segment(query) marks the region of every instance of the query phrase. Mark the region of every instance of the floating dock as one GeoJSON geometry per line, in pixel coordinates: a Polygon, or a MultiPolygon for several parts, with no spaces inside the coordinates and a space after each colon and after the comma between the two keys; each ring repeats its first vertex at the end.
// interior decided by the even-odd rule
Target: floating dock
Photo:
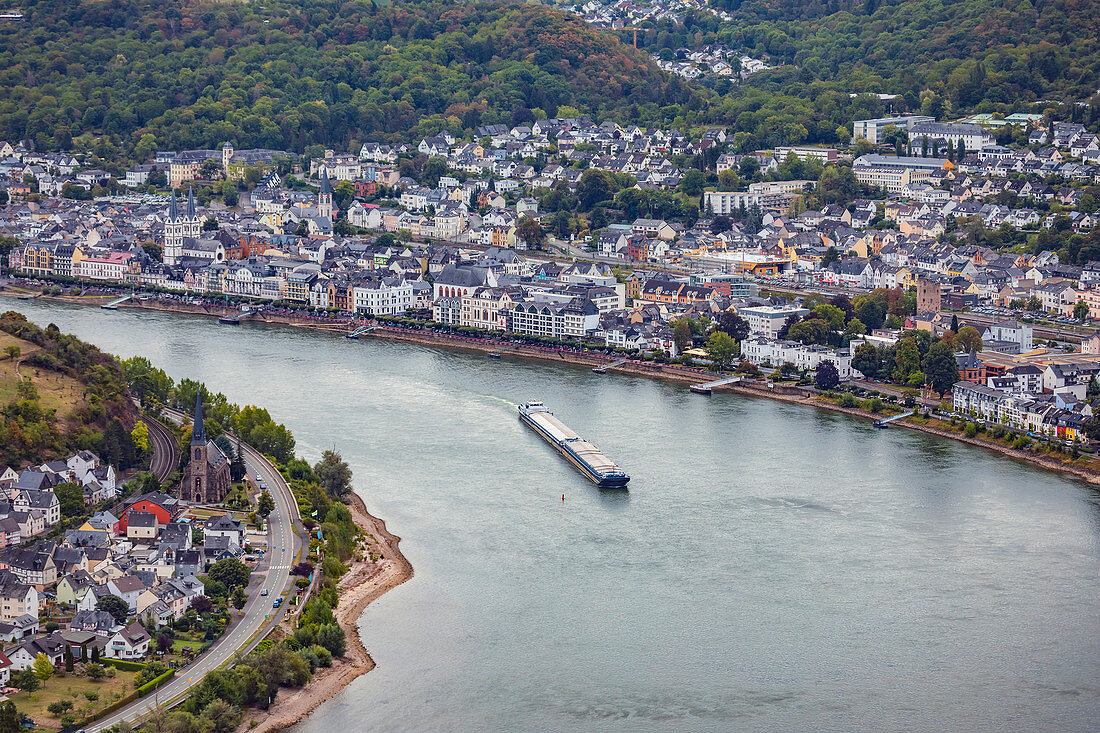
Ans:
{"type": "Polygon", "coordinates": [[[711,395],[714,388],[729,384],[733,384],[742,381],[743,377],[739,376],[735,376],[716,380],[708,383],[692,385],[690,387],[690,391],[698,394],[711,395]]]}
{"type": "Polygon", "coordinates": [[[117,310],[118,306],[123,303],[134,298],[134,294],[128,294],[115,299],[110,302],[99,306],[103,309],[112,310],[117,310]]]}
{"type": "Polygon", "coordinates": [[[613,369],[627,363],[630,359],[620,359],[603,366],[594,368],[591,371],[598,374],[605,374],[609,369],[613,369]]]}
{"type": "Polygon", "coordinates": [[[625,489],[630,478],[620,467],[608,458],[594,445],[584,440],[559,420],[540,402],[531,402],[518,406],[519,418],[548,442],[595,484],[601,488],[625,489]]]}
{"type": "Polygon", "coordinates": [[[359,338],[360,335],[367,333],[371,331],[375,330],[376,326],[369,325],[360,327],[349,333],[345,335],[345,338],[354,340],[359,338]]]}
{"type": "Polygon", "coordinates": [[[888,425],[891,422],[903,419],[911,416],[915,414],[915,409],[887,418],[878,420],[873,423],[874,428],[886,429],[888,425]]]}

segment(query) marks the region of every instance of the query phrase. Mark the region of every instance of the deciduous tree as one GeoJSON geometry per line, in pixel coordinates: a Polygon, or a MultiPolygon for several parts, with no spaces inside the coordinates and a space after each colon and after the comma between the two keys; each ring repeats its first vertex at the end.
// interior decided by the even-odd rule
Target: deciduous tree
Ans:
{"type": "Polygon", "coordinates": [[[343,501],[351,489],[352,472],[348,465],[336,451],[327,450],[322,453],[322,459],[313,467],[319,482],[329,497],[343,501]]]}
{"type": "Polygon", "coordinates": [[[211,568],[208,574],[209,578],[224,585],[228,589],[248,585],[250,570],[243,562],[235,558],[223,558],[215,563],[211,568]]]}
{"type": "Polygon", "coordinates": [[[971,351],[980,352],[983,347],[982,339],[977,329],[972,326],[967,325],[962,327],[957,333],[956,340],[957,347],[961,350],[967,352],[971,351]]]}
{"type": "Polygon", "coordinates": [[[541,249],[546,237],[541,225],[538,221],[529,216],[525,215],[518,222],[516,228],[516,237],[522,240],[529,249],[541,249]]]}
{"type": "Polygon", "coordinates": [[[840,384],[839,374],[835,366],[829,361],[823,361],[816,367],[814,379],[816,387],[821,390],[830,390],[836,388],[840,384]]]}
{"type": "Polygon", "coordinates": [[[257,514],[265,518],[275,509],[275,503],[270,493],[265,489],[263,489],[257,502],[257,514]]]}
{"type": "Polygon", "coordinates": [[[708,357],[718,369],[723,369],[729,366],[738,353],[738,344],[732,337],[723,331],[717,329],[707,338],[706,351],[708,357]]]}
{"type": "Polygon", "coordinates": [[[52,677],[55,672],[55,668],[53,664],[45,653],[39,653],[35,658],[31,668],[40,682],[44,683],[52,677]]]}
{"type": "Polygon", "coordinates": [[[942,342],[932,344],[922,363],[923,372],[928,382],[939,395],[941,399],[946,392],[950,390],[959,379],[958,368],[954,353],[948,345],[942,342]]]}
{"type": "Polygon", "coordinates": [[[80,516],[85,514],[85,506],[82,487],[74,482],[66,482],[55,486],[54,492],[58,499],[62,516],[67,518],[80,516]]]}
{"type": "Polygon", "coordinates": [[[100,598],[96,604],[96,609],[102,611],[106,611],[115,619],[116,623],[123,624],[129,616],[129,604],[123,599],[111,593],[100,598]]]}

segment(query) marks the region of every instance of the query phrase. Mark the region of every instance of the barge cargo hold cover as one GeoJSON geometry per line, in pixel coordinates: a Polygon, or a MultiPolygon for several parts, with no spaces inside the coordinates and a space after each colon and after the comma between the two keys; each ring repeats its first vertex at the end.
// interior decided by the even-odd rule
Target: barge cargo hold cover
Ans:
{"type": "Polygon", "coordinates": [[[595,446],[583,439],[559,420],[540,402],[531,402],[520,405],[518,409],[520,419],[548,442],[587,477],[601,488],[625,488],[630,478],[620,467],[608,458],[595,446]]]}

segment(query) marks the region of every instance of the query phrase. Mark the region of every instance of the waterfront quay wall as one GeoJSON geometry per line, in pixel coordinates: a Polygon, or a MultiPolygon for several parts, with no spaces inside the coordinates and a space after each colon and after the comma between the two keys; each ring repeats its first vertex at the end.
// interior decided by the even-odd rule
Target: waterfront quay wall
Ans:
{"type": "MultiPolygon", "coordinates": [[[[500,354],[504,357],[531,359],[590,367],[605,367],[616,358],[606,356],[519,345],[504,341],[486,341],[473,338],[383,326],[362,334],[359,338],[375,338],[424,345],[500,354]]],[[[969,438],[959,433],[904,419],[892,423],[891,427],[906,428],[992,450],[1036,466],[1073,475],[1094,485],[1100,485],[1100,471],[1091,467],[1069,464],[1058,459],[1010,447],[980,438],[969,438]]],[[[766,398],[838,412],[871,421],[881,419],[881,415],[854,408],[846,408],[817,398],[815,390],[785,385],[774,385],[752,379],[715,388],[716,392],[721,391],[766,398]]],[[[693,384],[708,382],[720,376],[708,371],[675,365],[630,361],[614,368],[614,373],[693,384]]],[[[196,304],[182,301],[128,301],[119,307],[157,310],[215,317],[238,313],[235,307],[196,304]]],[[[253,316],[245,319],[324,331],[338,335],[348,334],[352,324],[345,321],[305,318],[291,315],[265,313],[263,318],[253,316]]],[[[46,298],[91,305],[100,304],[98,299],[42,296],[46,298]]]]}

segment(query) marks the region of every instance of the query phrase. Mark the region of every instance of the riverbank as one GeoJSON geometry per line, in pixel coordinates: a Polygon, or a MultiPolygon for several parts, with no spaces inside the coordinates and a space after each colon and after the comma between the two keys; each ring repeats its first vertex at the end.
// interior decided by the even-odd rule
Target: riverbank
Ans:
{"type": "Polygon", "coordinates": [[[338,584],[339,602],[335,615],[346,636],[347,650],[343,659],[334,659],[332,667],[318,669],[310,683],[298,689],[280,691],[273,705],[266,711],[250,711],[243,719],[237,730],[263,733],[283,730],[300,722],[318,707],[341,691],[356,678],[374,669],[375,662],[363,644],[358,630],[358,620],[370,603],[413,577],[413,568],[399,549],[400,538],[388,531],[384,521],[370,514],[358,495],[354,495],[349,508],[356,524],[365,535],[365,555],[356,559],[338,584]]]}
{"type": "MultiPolygon", "coordinates": [[[[519,345],[505,340],[487,341],[469,337],[381,326],[360,335],[360,339],[371,338],[415,344],[423,346],[499,354],[503,359],[514,358],[568,364],[590,368],[605,367],[618,359],[612,356],[562,351],[549,348],[519,345]]],[[[1072,475],[1095,485],[1100,485],[1100,468],[1064,464],[1059,460],[978,437],[969,438],[962,434],[905,419],[892,423],[891,427],[902,427],[992,450],[1002,455],[1046,469],[1072,475]]],[[[730,392],[749,396],[760,397],[832,411],[875,422],[884,416],[855,408],[847,408],[819,399],[814,391],[791,386],[752,381],[715,387],[714,392],[730,392]]],[[[717,378],[712,372],[675,365],[636,361],[629,361],[608,372],[688,384],[700,384],[717,378]]],[[[180,301],[135,300],[120,304],[120,308],[148,309],[217,318],[239,312],[237,308],[180,301]]],[[[262,322],[328,332],[338,336],[349,332],[349,323],[323,319],[314,319],[278,314],[265,314],[264,318],[249,317],[262,322]]],[[[89,305],[94,305],[109,301],[112,296],[39,296],[43,299],[89,305]]],[[[8,296],[19,294],[8,290],[8,296]]]]}

